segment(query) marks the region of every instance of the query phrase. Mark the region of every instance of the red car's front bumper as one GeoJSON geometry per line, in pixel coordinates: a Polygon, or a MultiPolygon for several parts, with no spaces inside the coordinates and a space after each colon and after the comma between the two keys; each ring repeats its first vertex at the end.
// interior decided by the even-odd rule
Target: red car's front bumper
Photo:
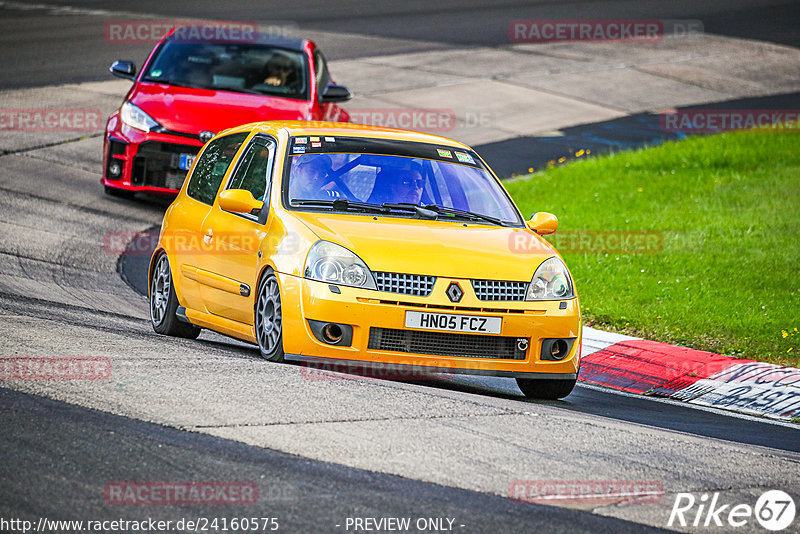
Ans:
{"type": "Polygon", "coordinates": [[[203,145],[197,136],[192,134],[144,132],[125,125],[116,113],[109,118],[105,134],[103,152],[103,173],[101,181],[104,186],[130,192],[143,192],[170,195],[176,195],[182,185],[188,171],[192,159],[203,145]]]}

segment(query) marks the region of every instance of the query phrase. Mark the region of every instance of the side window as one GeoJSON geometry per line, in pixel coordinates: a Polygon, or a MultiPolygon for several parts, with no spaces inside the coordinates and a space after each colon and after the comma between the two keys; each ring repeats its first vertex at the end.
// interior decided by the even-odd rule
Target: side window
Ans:
{"type": "Polygon", "coordinates": [[[321,52],[318,49],[314,54],[314,60],[317,86],[319,99],[330,82],[330,75],[327,67],[327,63],[321,52]]]}
{"type": "Polygon", "coordinates": [[[271,157],[274,152],[274,143],[266,139],[257,137],[240,160],[240,164],[226,189],[242,189],[250,191],[256,200],[264,200],[268,189],[268,173],[271,167],[271,157]]]}
{"type": "Polygon", "coordinates": [[[195,167],[187,187],[187,195],[206,204],[212,205],[225,173],[230,165],[237,151],[248,135],[247,131],[222,137],[211,142],[203,152],[195,167]]]}

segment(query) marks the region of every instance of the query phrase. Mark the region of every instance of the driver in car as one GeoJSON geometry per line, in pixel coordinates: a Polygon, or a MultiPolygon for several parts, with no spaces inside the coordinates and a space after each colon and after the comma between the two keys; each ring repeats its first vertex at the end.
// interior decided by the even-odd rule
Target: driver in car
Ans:
{"type": "Polygon", "coordinates": [[[296,69],[290,57],[276,52],[265,65],[265,78],[263,83],[272,86],[291,87],[297,83],[297,74],[296,69]]]}
{"type": "Polygon", "coordinates": [[[420,205],[424,186],[424,181],[421,167],[417,162],[412,162],[410,168],[390,182],[389,189],[391,196],[390,202],[399,203],[407,203],[416,205],[420,205]]]}

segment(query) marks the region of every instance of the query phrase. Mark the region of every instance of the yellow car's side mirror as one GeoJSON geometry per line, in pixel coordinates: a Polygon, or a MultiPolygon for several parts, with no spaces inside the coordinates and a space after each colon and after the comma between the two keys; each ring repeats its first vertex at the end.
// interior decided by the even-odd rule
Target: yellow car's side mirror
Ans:
{"type": "Polygon", "coordinates": [[[254,210],[259,210],[263,208],[264,203],[255,199],[250,191],[239,189],[230,189],[222,192],[219,197],[219,204],[220,208],[226,211],[237,213],[250,213],[254,210]]]}
{"type": "Polygon", "coordinates": [[[535,212],[527,223],[528,228],[540,235],[546,235],[554,233],[558,227],[558,220],[556,216],[547,212],[535,212]]]}

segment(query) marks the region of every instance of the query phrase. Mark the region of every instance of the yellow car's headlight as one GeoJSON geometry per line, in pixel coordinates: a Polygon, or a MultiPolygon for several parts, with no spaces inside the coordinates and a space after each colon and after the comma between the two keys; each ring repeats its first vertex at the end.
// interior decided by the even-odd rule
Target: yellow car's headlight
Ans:
{"type": "Polygon", "coordinates": [[[562,300],[574,298],[574,291],[572,281],[569,273],[563,261],[557,257],[552,257],[542,263],[537,269],[528,287],[526,297],[526,301],[562,300]]]}
{"type": "Polygon", "coordinates": [[[333,284],[373,289],[377,289],[374,277],[365,263],[355,254],[346,248],[334,243],[326,241],[318,241],[312,247],[305,262],[304,275],[307,278],[333,284]]]}

